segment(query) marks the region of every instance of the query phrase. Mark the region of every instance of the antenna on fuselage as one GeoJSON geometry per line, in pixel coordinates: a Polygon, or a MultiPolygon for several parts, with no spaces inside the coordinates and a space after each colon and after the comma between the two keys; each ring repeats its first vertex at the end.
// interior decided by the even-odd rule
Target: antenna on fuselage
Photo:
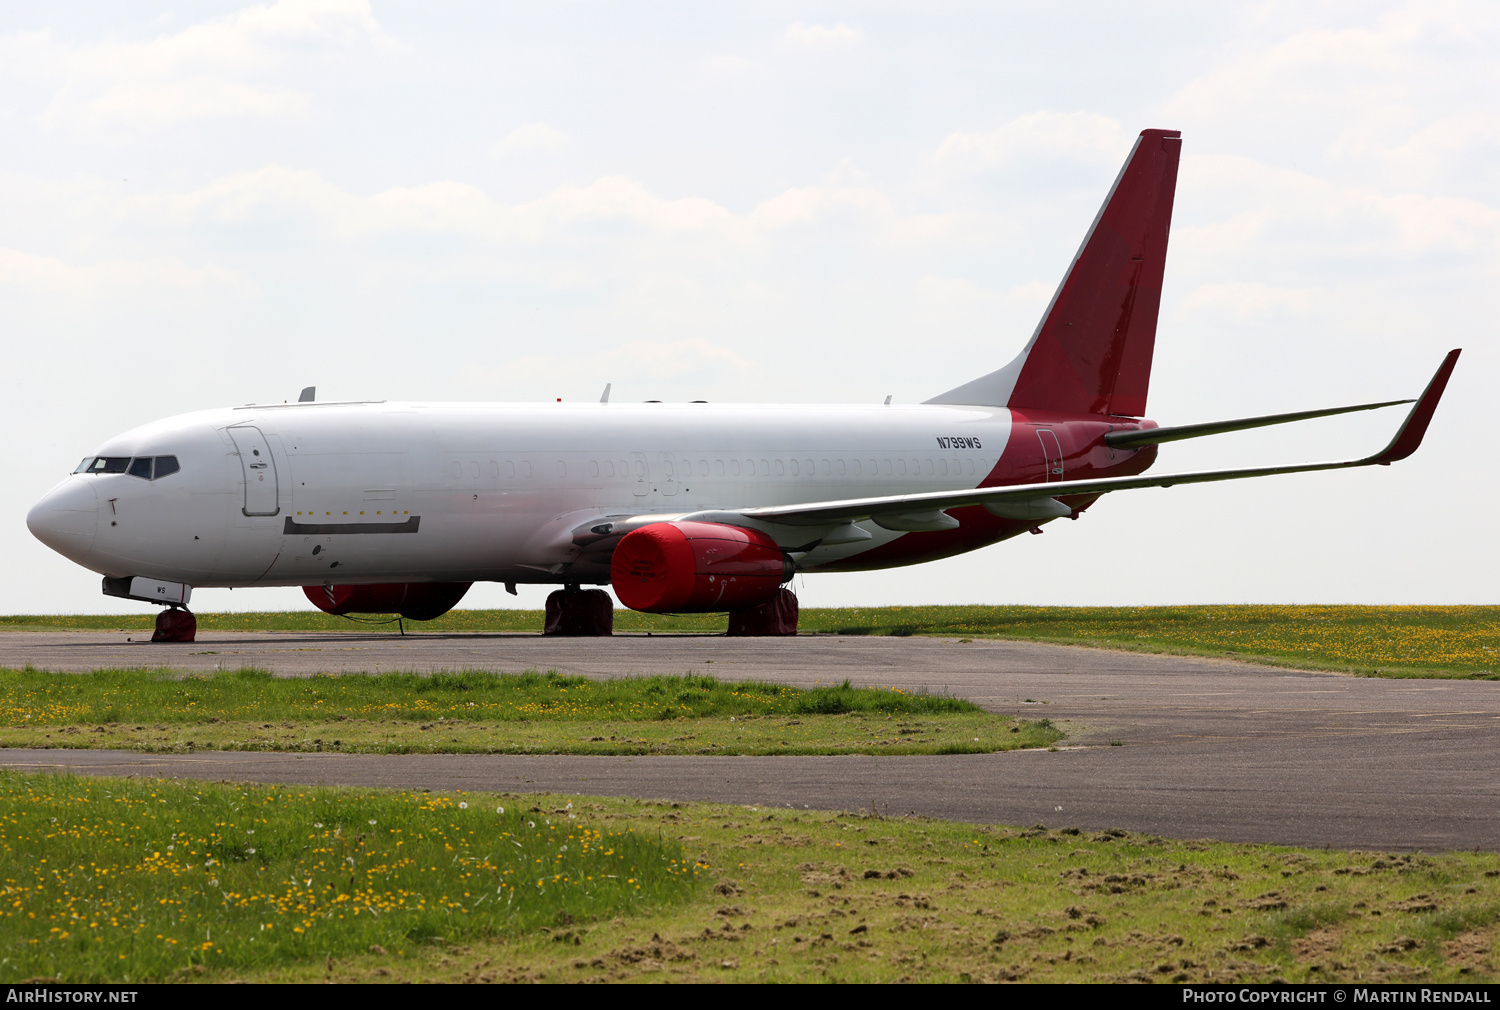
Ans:
{"type": "Polygon", "coordinates": [[[608,404],[612,385],[613,384],[607,382],[599,401],[602,404],[608,404]]]}
{"type": "Polygon", "coordinates": [[[893,394],[888,394],[885,398],[884,405],[889,406],[892,402],[893,394]]]}
{"type": "Polygon", "coordinates": [[[298,399],[298,403],[310,402],[314,402],[315,398],[316,386],[309,386],[302,389],[298,399]]]}

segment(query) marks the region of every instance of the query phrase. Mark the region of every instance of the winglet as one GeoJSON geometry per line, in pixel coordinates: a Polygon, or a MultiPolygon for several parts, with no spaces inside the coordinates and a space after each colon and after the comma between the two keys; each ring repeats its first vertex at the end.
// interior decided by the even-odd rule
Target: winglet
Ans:
{"type": "Polygon", "coordinates": [[[1462,350],[1453,348],[1449,353],[1391,441],[1381,452],[1360,461],[1360,465],[1378,464],[1383,465],[1404,459],[1414,453],[1419,446],[1462,350]]]}

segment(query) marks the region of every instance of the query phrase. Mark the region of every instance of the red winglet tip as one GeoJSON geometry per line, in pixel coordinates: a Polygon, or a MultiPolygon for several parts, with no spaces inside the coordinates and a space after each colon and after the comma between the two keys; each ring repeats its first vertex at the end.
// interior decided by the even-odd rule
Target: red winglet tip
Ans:
{"type": "Polygon", "coordinates": [[[1387,464],[1407,458],[1419,447],[1439,401],[1461,353],[1461,348],[1449,352],[1390,444],[1381,452],[1369,459],[1370,463],[1387,464]]]}

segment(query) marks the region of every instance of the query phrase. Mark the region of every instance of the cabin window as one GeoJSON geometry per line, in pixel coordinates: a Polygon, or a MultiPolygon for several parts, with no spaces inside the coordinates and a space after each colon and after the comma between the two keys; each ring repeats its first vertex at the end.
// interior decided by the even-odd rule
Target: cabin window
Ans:
{"type": "Polygon", "coordinates": [[[478,461],[470,461],[469,466],[469,470],[471,478],[477,480],[480,475],[480,466],[478,461]]]}
{"type": "Polygon", "coordinates": [[[830,461],[827,459],[823,459],[821,466],[821,472],[824,477],[832,476],[832,467],[830,461]]]}
{"type": "Polygon", "coordinates": [[[937,461],[938,473],[945,476],[948,474],[948,464],[946,460],[940,459],[937,461]]]}
{"type": "Polygon", "coordinates": [[[716,476],[725,476],[725,465],[723,460],[715,460],[713,466],[714,467],[713,471],[716,476]]]}
{"type": "Polygon", "coordinates": [[[800,474],[799,462],[794,458],[790,460],[790,471],[792,476],[799,476],[800,474]]]}
{"type": "Polygon", "coordinates": [[[975,472],[975,465],[972,458],[968,458],[964,460],[964,472],[969,475],[973,475],[975,472]]]}
{"type": "Polygon", "coordinates": [[[907,473],[907,464],[905,459],[898,459],[895,463],[897,474],[904,477],[907,473]]]}
{"type": "Polygon", "coordinates": [[[613,462],[614,461],[606,460],[603,463],[604,475],[612,479],[615,475],[615,468],[613,462]]]}
{"type": "Polygon", "coordinates": [[[729,462],[731,476],[739,476],[741,472],[740,462],[736,459],[731,459],[729,462]]]}
{"type": "Polygon", "coordinates": [[[893,474],[893,469],[892,462],[889,458],[882,461],[882,471],[884,475],[889,476],[893,474]]]}
{"type": "Polygon", "coordinates": [[[770,466],[768,460],[764,459],[759,461],[759,475],[765,477],[770,475],[770,466]]]}
{"type": "Polygon", "coordinates": [[[860,461],[857,458],[851,461],[852,473],[856,476],[862,476],[862,469],[860,461]]]}
{"type": "Polygon", "coordinates": [[[506,460],[503,464],[503,472],[505,477],[510,478],[514,478],[515,474],[515,466],[514,462],[510,460],[506,460]]]}
{"type": "Polygon", "coordinates": [[[531,478],[533,474],[533,470],[531,462],[528,460],[523,460],[520,469],[522,478],[531,478]]]}
{"type": "Polygon", "coordinates": [[[565,461],[558,460],[556,464],[557,474],[558,477],[567,477],[567,467],[565,461]]]}
{"type": "Polygon", "coordinates": [[[804,465],[807,476],[811,477],[815,475],[816,471],[814,460],[808,459],[804,461],[804,465]]]}
{"type": "Polygon", "coordinates": [[[462,478],[462,468],[461,463],[455,461],[450,464],[450,475],[454,480],[458,480],[462,478]]]}
{"type": "Polygon", "coordinates": [[[700,475],[707,477],[710,473],[709,464],[707,460],[700,459],[698,466],[700,475]]]}
{"type": "Polygon", "coordinates": [[[780,459],[778,459],[773,462],[776,476],[783,476],[785,472],[784,462],[780,459]]]}
{"type": "Polygon", "coordinates": [[[842,476],[846,476],[846,462],[842,459],[837,459],[835,464],[837,475],[842,476]]]}
{"type": "Polygon", "coordinates": [[[596,479],[600,473],[600,468],[597,460],[589,460],[589,476],[596,479]]]}
{"type": "Polygon", "coordinates": [[[497,462],[492,460],[486,462],[486,476],[492,480],[498,478],[499,472],[497,462]]]}

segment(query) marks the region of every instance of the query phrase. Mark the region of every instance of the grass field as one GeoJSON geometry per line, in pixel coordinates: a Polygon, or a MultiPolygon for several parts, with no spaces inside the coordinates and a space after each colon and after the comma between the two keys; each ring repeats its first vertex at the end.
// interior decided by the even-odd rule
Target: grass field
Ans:
{"type": "Polygon", "coordinates": [[[13,669],[0,675],[0,746],[129,749],[156,752],[206,750],[331,751],[377,753],[783,754],[901,754],[976,753],[1049,745],[1062,735],[1046,721],[1026,722],[986,713],[968,701],[950,697],[839,685],[809,689],[762,683],[724,683],[711,676],[665,676],[604,680],[550,673],[499,675],[485,673],[395,674],[280,679],[257,669],[181,677],[155,671],[110,670],[78,675],[13,669]]]}
{"type": "MultiPolygon", "coordinates": [[[[1277,664],[1382,676],[1500,677],[1500,606],[1402,607],[1247,605],[1225,606],[1107,608],[951,606],[826,609],[809,608],[801,611],[801,633],[986,637],[1033,640],[1140,651],[1232,656],[1277,664]]],[[[201,631],[361,631],[382,627],[313,612],[198,614],[201,631]]],[[[540,611],[455,611],[432,622],[406,622],[409,632],[538,632],[542,622],[540,611]]],[[[128,618],[105,616],[0,616],[0,630],[88,630],[149,631],[154,614],[128,618]]],[[[617,631],[720,633],[727,625],[723,615],[652,615],[620,610],[615,616],[617,631]]]]}
{"type": "Polygon", "coordinates": [[[84,981],[963,981],[1488,981],[1494,979],[1500,906],[1500,858],[1493,854],[1397,855],[1165,840],[1121,832],[980,827],[914,818],[559,796],[453,795],[0,775],[0,958],[8,978],[84,981]]]}
{"type": "Polygon", "coordinates": [[[578,824],[571,811],[539,816],[520,808],[427,794],[355,792],[6,775],[0,778],[0,945],[7,979],[47,977],[65,981],[160,979],[191,965],[251,969],[381,948],[399,957],[418,944],[519,933],[573,919],[598,919],[686,899],[703,869],[677,843],[623,829],[603,831],[578,824]]]}

